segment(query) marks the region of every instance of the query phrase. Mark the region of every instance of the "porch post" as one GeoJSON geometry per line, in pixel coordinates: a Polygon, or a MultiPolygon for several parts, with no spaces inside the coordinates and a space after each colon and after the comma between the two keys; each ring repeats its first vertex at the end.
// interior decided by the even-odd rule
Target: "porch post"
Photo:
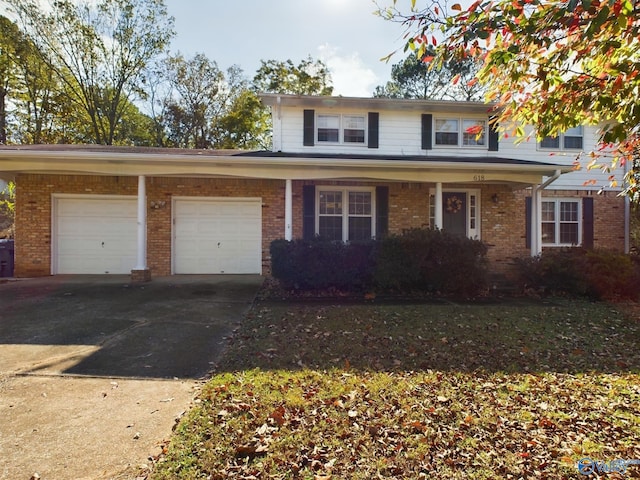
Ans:
{"type": "Polygon", "coordinates": [[[146,261],[147,253],[147,234],[146,195],[146,182],[145,176],[138,176],[137,208],[137,263],[131,273],[132,281],[137,282],[145,282],[151,280],[150,270],[147,267],[146,261]]]}
{"type": "Polygon", "coordinates": [[[541,215],[541,198],[539,186],[536,185],[532,187],[531,212],[531,223],[530,227],[531,237],[531,256],[537,256],[541,251],[541,221],[540,223],[541,215]]]}
{"type": "Polygon", "coordinates": [[[292,179],[285,179],[285,184],[285,240],[290,241],[293,239],[293,224],[292,226],[293,218],[293,204],[292,183],[292,179]]]}
{"type": "Polygon", "coordinates": [[[435,202],[435,229],[443,229],[443,211],[442,182],[436,183],[435,202]]]}

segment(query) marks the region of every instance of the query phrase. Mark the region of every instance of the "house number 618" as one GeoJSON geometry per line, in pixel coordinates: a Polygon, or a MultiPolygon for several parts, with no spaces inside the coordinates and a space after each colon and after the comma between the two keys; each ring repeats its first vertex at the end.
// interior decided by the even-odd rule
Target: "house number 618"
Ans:
{"type": "Polygon", "coordinates": [[[485,175],[474,175],[473,180],[476,181],[484,181],[485,179],[485,175]]]}

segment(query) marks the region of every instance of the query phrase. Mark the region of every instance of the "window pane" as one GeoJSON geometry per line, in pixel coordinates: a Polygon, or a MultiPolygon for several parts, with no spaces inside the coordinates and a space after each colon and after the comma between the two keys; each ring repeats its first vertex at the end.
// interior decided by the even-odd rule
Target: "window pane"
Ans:
{"type": "Polygon", "coordinates": [[[551,244],[555,243],[555,223],[542,223],[542,243],[551,244]]]}
{"type": "Polygon", "coordinates": [[[318,117],[318,142],[339,142],[339,133],[340,119],[338,116],[320,115],[318,117]]]}
{"type": "Polygon", "coordinates": [[[371,240],[372,236],[371,223],[371,217],[349,217],[349,241],[362,241],[371,240]]]}
{"type": "Polygon", "coordinates": [[[560,223],[560,243],[565,244],[578,244],[578,223],[560,223]]]}
{"type": "Polygon", "coordinates": [[[339,241],[343,241],[342,230],[342,216],[321,216],[319,219],[319,236],[325,239],[339,241]]]}
{"type": "Polygon", "coordinates": [[[474,146],[478,145],[480,146],[485,145],[485,134],[486,130],[485,126],[485,122],[480,120],[463,120],[463,145],[470,146],[474,146]]]}
{"type": "Polygon", "coordinates": [[[579,137],[575,136],[566,136],[565,134],[564,141],[564,148],[567,149],[582,149],[583,147],[583,139],[580,135],[579,137]]]}
{"type": "Polygon", "coordinates": [[[342,192],[321,191],[319,194],[319,211],[320,215],[342,215],[342,192]]]}
{"type": "Polygon", "coordinates": [[[322,115],[318,115],[318,127],[320,128],[335,129],[339,129],[339,116],[322,115]]]}
{"type": "Polygon", "coordinates": [[[365,122],[364,117],[358,116],[343,116],[344,128],[344,143],[364,143],[365,139],[365,122]]]}
{"type": "Polygon", "coordinates": [[[560,144],[559,141],[559,137],[544,137],[542,141],[540,142],[540,146],[543,148],[550,148],[559,149],[560,144]]]}
{"type": "Polygon", "coordinates": [[[560,202],[560,222],[578,222],[578,202],[560,202]]]}
{"type": "Polygon", "coordinates": [[[436,145],[458,145],[458,120],[452,119],[436,119],[436,136],[435,134],[436,145]]]}
{"type": "Polygon", "coordinates": [[[448,133],[436,132],[436,145],[451,145],[458,146],[458,133],[448,133]]]}
{"type": "Polygon", "coordinates": [[[555,202],[542,202],[542,222],[551,222],[555,221],[555,202]]]}
{"type": "Polygon", "coordinates": [[[371,192],[349,192],[349,215],[371,216],[371,192]]]}

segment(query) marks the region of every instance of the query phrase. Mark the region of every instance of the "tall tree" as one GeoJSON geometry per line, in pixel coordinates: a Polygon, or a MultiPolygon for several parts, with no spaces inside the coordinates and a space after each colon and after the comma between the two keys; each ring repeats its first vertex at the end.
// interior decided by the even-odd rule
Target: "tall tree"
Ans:
{"type": "MultiPolygon", "coordinates": [[[[412,53],[402,61],[392,66],[391,75],[391,80],[384,85],[376,87],[374,97],[402,98],[443,100],[474,101],[481,101],[484,93],[480,84],[470,82],[475,76],[480,66],[470,58],[459,61],[448,61],[440,68],[434,68],[412,53]]],[[[432,52],[427,52],[428,56],[432,52]]]]}
{"type": "Polygon", "coordinates": [[[169,17],[163,0],[62,0],[48,1],[45,7],[37,0],[4,0],[14,10],[24,30],[42,55],[52,72],[65,87],[65,92],[72,103],[86,115],[95,143],[112,144],[116,135],[117,127],[128,107],[129,102],[144,94],[138,87],[145,64],[164,51],[173,34],[173,19],[169,17]]]}
{"type": "Polygon", "coordinates": [[[557,135],[570,128],[584,124],[601,125],[601,145],[611,147],[591,153],[593,166],[605,157],[612,168],[623,163],[630,166],[625,192],[636,202],[640,202],[640,105],[637,100],[640,89],[640,50],[637,45],[640,34],[640,3],[629,0],[477,0],[464,10],[459,4],[452,5],[450,10],[443,9],[438,0],[411,1],[410,11],[400,12],[395,6],[378,11],[383,17],[402,23],[407,31],[407,46],[421,56],[425,54],[428,45],[437,44],[432,61],[437,66],[456,58],[476,58],[484,63],[477,77],[488,89],[487,99],[497,103],[496,114],[500,129],[523,138],[528,134],[521,125],[534,125],[537,138],[557,135]]]}
{"type": "Polygon", "coordinates": [[[253,80],[254,87],[258,92],[304,95],[331,95],[333,90],[329,68],[320,60],[314,60],[309,56],[296,65],[290,60],[282,61],[273,60],[261,61],[261,65],[253,80]]]}
{"type": "Polygon", "coordinates": [[[224,88],[224,75],[219,69],[215,61],[210,60],[203,54],[197,54],[191,59],[186,59],[179,54],[166,59],[166,75],[170,88],[170,96],[165,100],[164,113],[164,123],[167,129],[169,146],[186,148],[211,148],[212,136],[211,126],[220,109],[218,98],[220,93],[224,88]]]}
{"type": "Polygon", "coordinates": [[[4,16],[0,16],[0,144],[7,144],[8,114],[8,101],[10,97],[11,90],[16,88],[17,79],[15,59],[16,55],[16,48],[20,41],[20,32],[16,25],[4,16]]]}

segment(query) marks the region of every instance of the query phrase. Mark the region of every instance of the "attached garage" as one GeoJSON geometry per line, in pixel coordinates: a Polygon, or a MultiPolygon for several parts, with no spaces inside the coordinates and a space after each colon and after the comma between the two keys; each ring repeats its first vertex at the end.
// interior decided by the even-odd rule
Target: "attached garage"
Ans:
{"type": "Polygon", "coordinates": [[[54,196],[53,203],[52,274],[129,274],[136,263],[137,227],[137,205],[135,197],[123,196],[104,196],[71,195],[67,196],[54,196]]]}
{"type": "Polygon", "coordinates": [[[173,274],[262,274],[262,200],[258,198],[174,198],[173,209],[173,274]]]}

